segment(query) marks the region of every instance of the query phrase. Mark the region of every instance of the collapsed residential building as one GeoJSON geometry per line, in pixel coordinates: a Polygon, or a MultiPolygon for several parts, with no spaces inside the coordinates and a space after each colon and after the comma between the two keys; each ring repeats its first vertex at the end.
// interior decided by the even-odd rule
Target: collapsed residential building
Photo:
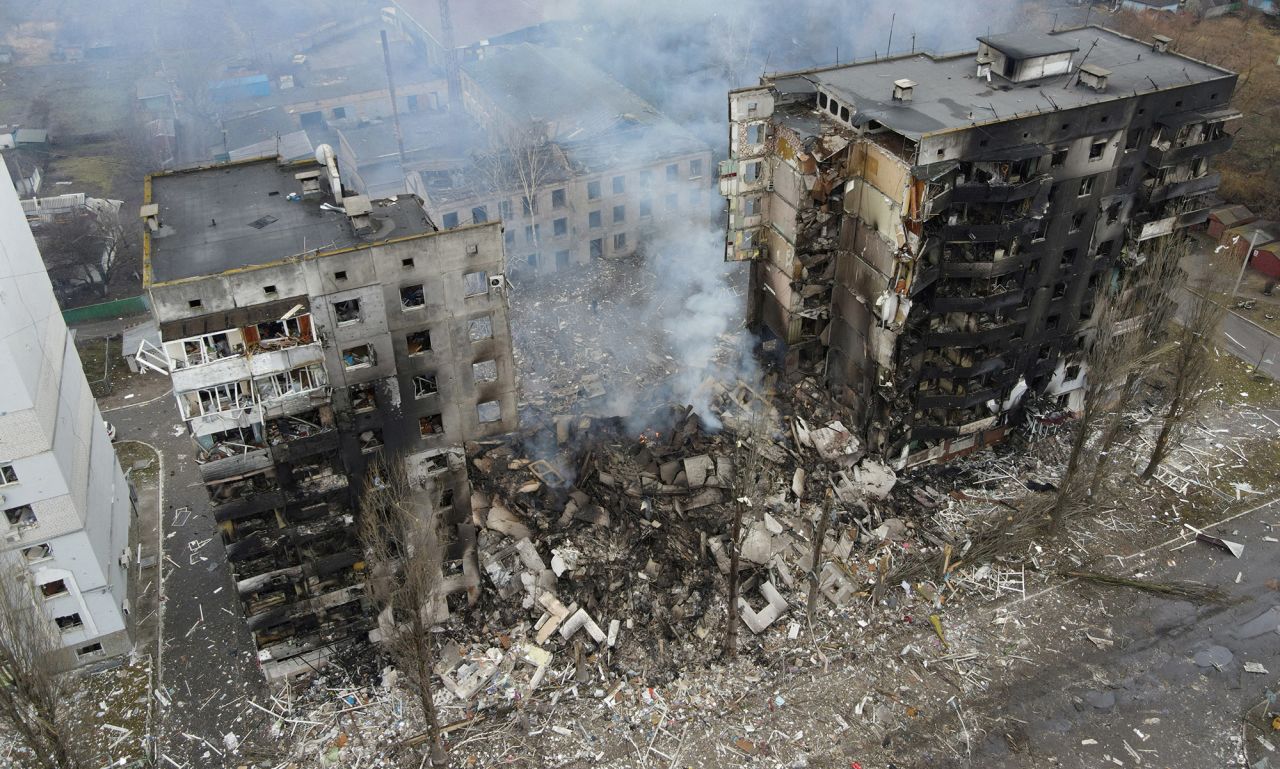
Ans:
{"type": "Polygon", "coordinates": [[[786,369],[818,372],[863,429],[868,447],[902,466],[945,459],[999,441],[1032,399],[1052,398],[1065,411],[1080,406],[1084,338],[1100,287],[1108,283],[1127,248],[1135,256],[1143,242],[1204,221],[1219,180],[1206,161],[1232,145],[1224,124],[1238,116],[1229,106],[1237,75],[1173,52],[1166,37],[1145,43],[1099,27],[1088,27],[1045,34],[1027,32],[980,38],[978,51],[940,57],[922,53],[763,77],[761,85],[730,92],[731,157],[720,166],[721,191],[729,200],[726,259],[752,262],[749,313],[768,350],[786,369]]]}
{"type": "MultiPolygon", "coordinates": [[[[144,279],[161,332],[161,346],[142,345],[138,361],[170,375],[179,409],[192,438],[244,611],[266,673],[274,678],[309,666],[337,647],[365,636],[371,627],[362,584],[363,561],[357,534],[358,501],[368,460],[382,451],[392,461],[403,460],[425,499],[424,508],[452,523],[469,521],[469,489],[461,448],[462,442],[513,430],[517,424],[514,368],[507,315],[501,225],[493,222],[439,232],[413,195],[379,200],[347,194],[333,151],[322,145],[317,160],[287,163],[264,159],[162,173],[147,177],[144,207],[144,279]]],[[[456,531],[451,560],[475,544],[465,525],[456,531]]]]}
{"type": "Polygon", "coordinates": [[[132,491],[112,448],[109,426],[103,421],[55,297],[53,287],[7,172],[0,168],[0,329],[0,361],[7,373],[0,397],[0,576],[19,591],[29,592],[37,610],[46,617],[54,642],[54,664],[68,668],[131,652],[129,568],[134,562],[128,536],[133,510],[132,491]]]}

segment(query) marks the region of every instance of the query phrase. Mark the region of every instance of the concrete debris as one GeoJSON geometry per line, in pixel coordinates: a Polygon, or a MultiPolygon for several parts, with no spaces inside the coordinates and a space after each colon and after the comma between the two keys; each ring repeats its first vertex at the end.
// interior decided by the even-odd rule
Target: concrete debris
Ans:
{"type": "Polygon", "coordinates": [[[738,604],[741,616],[746,625],[757,635],[762,633],[779,618],[789,611],[789,605],[785,598],[778,592],[771,582],[766,580],[760,584],[759,591],[768,604],[759,611],[753,610],[744,598],[739,598],[738,604]]]}

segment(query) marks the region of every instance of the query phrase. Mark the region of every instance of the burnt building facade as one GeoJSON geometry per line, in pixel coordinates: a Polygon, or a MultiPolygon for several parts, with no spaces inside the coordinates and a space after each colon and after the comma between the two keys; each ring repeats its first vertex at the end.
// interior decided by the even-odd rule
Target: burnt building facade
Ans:
{"type": "Polygon", "coordinates": [[[364,567],[357,535],[358,502],[368,463],[379,454],[404,463],[432,513],[455,525],[454,557],[470,550],[469,493],[461,443],[513,430],[517,425],[514,365],[507,317],[502,229],[496,222],[438,232],[415,196],[378,200],[346,194],[335,162],[258,160],[156,174],[147,179],[144,233],[145,282],[161,332],[161,347],[143,347],[138,360],[170,376],[176,400],[192,439],[248,624],[269,678],[309,668],[337,646],[364,637],[371,626],[362,581],[364,567]]]}
{"type": "Polygon", "coordinates": [[[1084,342],[1099,290],[1143,243],[1205,220],[1219,179],[1207,162],[1229,147],[1235,74],[1171,52],[1166,38],[1145,43],[1102,28],[1091,27],[1045,34],[1023,33],[981,38],[977,52],[941,57],[919,54],[765,77],[759,86],[730,92],[731,156],[720,168],[720,189],[729,201],[726,259],[752,261],[749,319],[784,368],[819,373],[859,420],[869,446],[901,466],[944,460],[999,440],[1033,399],[1050,399],[1065,412],[1079,406],[1084,378],[1084,342]]]}

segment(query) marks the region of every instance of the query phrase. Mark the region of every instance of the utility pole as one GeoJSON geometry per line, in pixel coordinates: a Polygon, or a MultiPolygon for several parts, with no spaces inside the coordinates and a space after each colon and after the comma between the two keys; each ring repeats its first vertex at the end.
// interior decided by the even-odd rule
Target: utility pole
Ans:
{"type": "Polygon", "coordinates": [[[1233,303],[1237,294],[1250,260],[1255,249],[1257,240],[1261,232],[1261,229],[1255,229],[1250,239],[1249,247],[1242,261],[1241,267],[1230,296],[1228,302],[1233,303]]]}
{"type": "Polygon", "coordinates": [[[461,111],[461,91],[459,65],[449,4],[449,0],[438,0],[438,5],[441,25],[442,43],[446,50],[446,77],[450,111],[461,111]]]}
{"type": "Polygon", "coordinates": [[[382,48],[391,102],[394,130],[398,148],[399,158],[401,166],[401,174],[405,173],[406,158],[400,121],[387,33],[385,29],[380,32],[382,48]]]}

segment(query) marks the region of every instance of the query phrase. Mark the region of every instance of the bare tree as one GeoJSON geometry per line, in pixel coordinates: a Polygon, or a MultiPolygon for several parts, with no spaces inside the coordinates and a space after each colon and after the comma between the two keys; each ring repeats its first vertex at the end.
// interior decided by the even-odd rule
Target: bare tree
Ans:
{"type": "Polygon", "coordinates": [[[1211,275],[1194,291],[1186,292],[1179,325],[1174,334],[1176,348],[1170,364],[1173,379],[1169,387],[1170,397],[1149,462],[1141,474],[1143,480],[1151,479],[1185,426],[1199,411],[1207,394],[1212,375],[1210,365],[1214,356],[1213,346],[1216,334],[1226,310],[1214,295],[1214,281],[1211,275]]]}
{"type": "Polygon", "coordinates": [[[824,543],[830,520],[833,503],[833,492],[829,486],[820,512],[820,516],[815,525],[813,548],[811,560],[810,583],[806,609],[806,616],[808,623],[812,624],[812,618],[819,598],[821,563],[824,543]]]}
{"type": "Polygon", "coordinates": [[[79,769],[88,765],[81,751],[85,741],[77,736],[77,730],[68,719],[68,702],[77,680],[72,674],[59,676],[54,656],[60,646],[53,625],[35,600],[32,588],[26,577],[12,578],[11,560],[0,559],[0,728],[12,735],[25,750],[15,766],[45,769],[79,769]]]}
{"type": "Polygon", "coordinates": [[[755,445],[755,441],[768,439],[764,430],[764,415],[757,411],[753,411],[744,434],[739,436],[736,442],[733,467],[734,479],[733,485],[734,505],[729,535],[730,565],[727,577],[727,597],[728,601],[725,634],[723,641],[723,655],[730,659],[736,657],[738,628],[742,621],[738,609],[741,575],[742,526],[746,511],[765,482],[764,457],[755,445]]]}
{"type": "Polygon", "coordinates": [[[438,524],[426,501],[426,495],[415,489],[401,460],[380,458],[369,466],[360,508],[361,517],[360,530],[368,568],[366,587],[379,612],[378,624],[384,648],[416,689],[428,728],[432,766],[446,766],[449,760],[441,739],[439,722],[433,699],[433,674],[436,658],[431,629],[436,620],[442,564],[442,545],[438,524]]]}
{"type": "MultiPolygon", "coordinates": [[[[536,253],[541,247],[539,193],[545,185],[566,169],[567,161],[559,147],[547,138],[545,124],[531,123],[520,127],[494,127],[490,132],[490,151],[477,159],[478,173],[475,180],[481,185],[480,194],[486,197],[493,196],[502,199],[513,193],[518,197],[521,208],[519,221],[531,228],[533,249],[536,253]]],[[[508,252],[508,273],[513,269],[516,254],[508,252]]],[[[516,225],[517,221],[507,221],[507,228],[516,225]]]]}
{"type": "Polygon", "coordinates": [[[1134,232],[1130,236],[1121,263],[1125,276],[1125,290],[1133,294],[1127,303],[1131,314],[1124,322],[1133,325],[1124,357],[1124,381],[1112,393],[1099,430],[1100,435],[1095,455],[1096,459],[1088,491],[1089,498],[1096,498],[1111,467],[1113,452],[1125,425],[1126,415],[1131,409],[1145,375],[1164,349],[1165,331],[1187,279],[1181,264],[1191,248],[1191,241],[1182,233],[1139,243],[1134,232]]]}

